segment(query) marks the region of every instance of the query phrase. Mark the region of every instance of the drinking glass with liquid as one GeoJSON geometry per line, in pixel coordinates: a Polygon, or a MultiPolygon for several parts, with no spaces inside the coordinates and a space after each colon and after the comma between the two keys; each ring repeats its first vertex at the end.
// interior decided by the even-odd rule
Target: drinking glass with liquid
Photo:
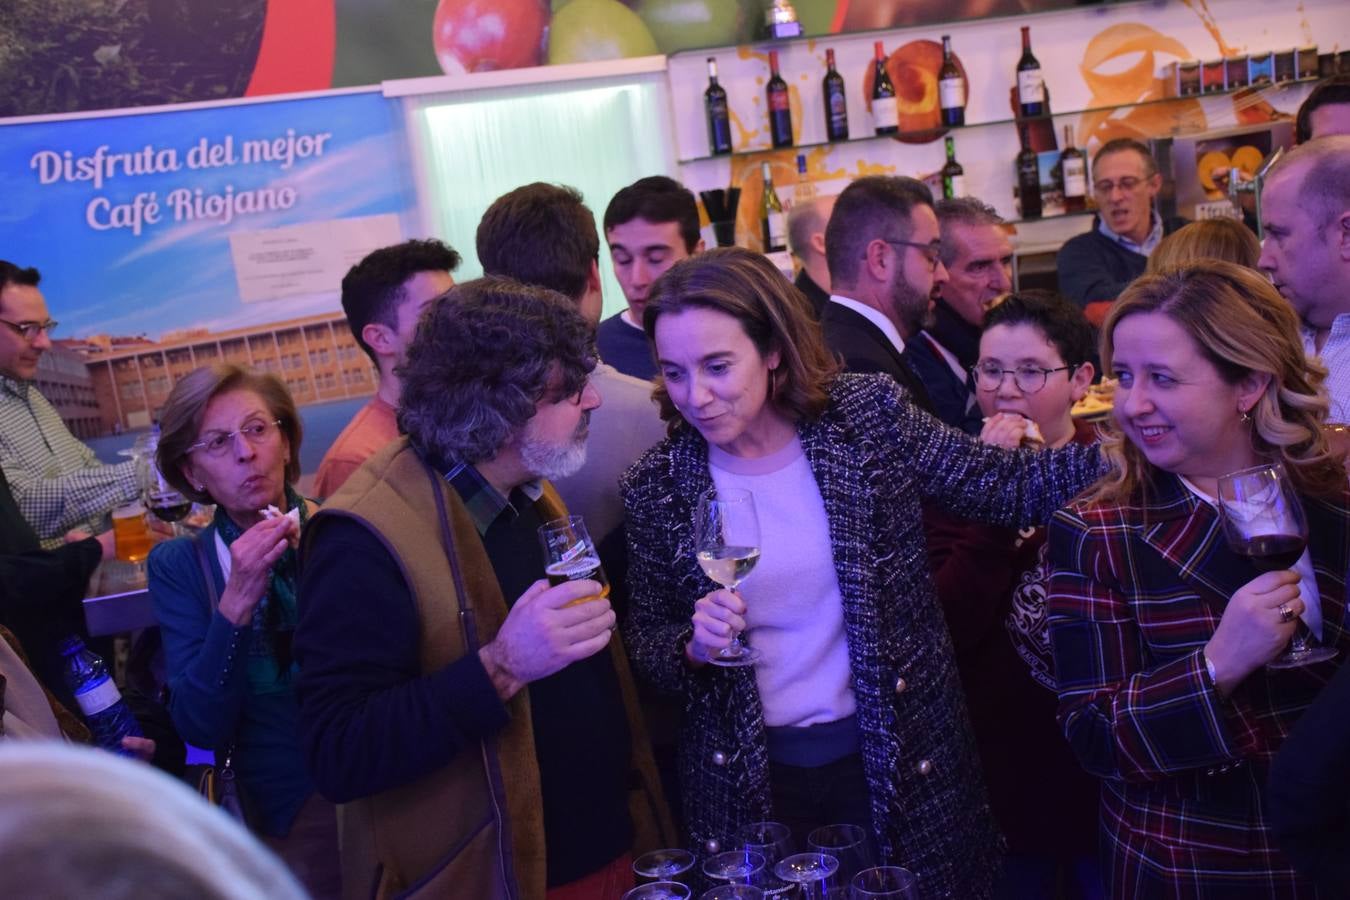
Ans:
{"type": "MultiPolygon", "coordinates": [[[[711,580],[733,592],[754,568],[760,556],[760,533],[753,495],[750,491],[738,489],[720,490],[713,488],[700,497],[695,525],[696,554],[699,565],[711,580]]],[[[711,655],[708,661],[712,664],[729,667],[750,665],[759,658],[760,653],[744,643],[742,634],[734,636],[731,644],[711,655]]]]}
{"type": "Polygon", "coordinates": [[[598,594],[572,601],[568,606],[610,597],[610,585],[602,567],[598,553],[581,516],[572,515],[548,522],[538,529],[539,539],[544,552],[546,573],[550,586],[556,586],[569,581],[588,579],[598,582],[602,587],[598,594]]]}
{"type": "Polygon", "coordinates": [[[139,562],[147,558],[152,547],[152,539],[146,519],[145,507],[137,501],[115,509],[112,514],[116,559],[127,562],[139,562]]]}

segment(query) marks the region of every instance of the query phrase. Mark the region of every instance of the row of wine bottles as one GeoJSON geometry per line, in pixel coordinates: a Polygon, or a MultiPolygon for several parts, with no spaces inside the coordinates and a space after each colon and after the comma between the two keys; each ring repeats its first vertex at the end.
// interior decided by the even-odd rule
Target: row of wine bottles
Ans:
{"type": "MultiPolygon", "coordinates": [[[[945,127],[965,125],[966,84],[964,76],[953,55],[950,36],[942,35],[943,59],[938,80],[941,125],[945,127]]],[[[769,50],[770,78],[765,88],[771,142],[774,149],[792,146],[794,142],[788,84],[780,74],[778,50],[769,50]]],[[[733,153],[728,94],[719,82],[716,59],[710,56],[707,60],[709,80],[704,97],[711,155],[733,153]]],[[[900,131],[896,90],[886,67],[886,54],[881,40],[874,43],[874,72],[871,101],[875,132],[880,137],[900,131]]],[[[1017,66],[1016,74],[1020,116],[1027,119],[1047,114],[1044,81],[1039,62],[1031,51],[1029,26],[1021,26],[1023,52],[1017,66]]],[[[827,70],[822,80],[825,132],[830,142],[849,140],[850,132],[844,77],[837,72],[834,49],[826,49],[827,70]]]]}
{"type": "MultiPolygon", "coordinates": [[[[1081,213],[1087,209],[1087,156],[1074,145],[1071,126],[1064,126],[1064,148],[1060,153],[1058,164],[1052,170],[1056,187],[1062,195],[1065,213],[1081,213]]],[[[1026,127],[1021,127],[1021,149],[1016,158],[1017,191],[1022,219],[1040,218],[1043,212],[1039,155],[1031,148],[1026,127]]],[[[760,165],[763,187],[760,209],[761,236],[766,253],[787,250],[787,228],[785,211],[772,178],[770,163],[764,160],[760,165]]],[[[946,162],[940,172],[943,197],[947,199],[967,196],[963,168],[956,158],[954,138],[948,135],[945,139],[946,162]]],[[[813,198],[816,192],[807,175],[805,154],[797,156],[798,180],[794,192],[794,203],[813,198]]]]}

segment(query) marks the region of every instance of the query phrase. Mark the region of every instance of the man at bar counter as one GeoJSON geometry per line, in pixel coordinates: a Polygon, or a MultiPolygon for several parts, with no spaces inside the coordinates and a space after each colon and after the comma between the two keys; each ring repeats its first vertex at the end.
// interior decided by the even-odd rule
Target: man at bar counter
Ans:
{"type": "Polygon", "coordinates": [[[601,400],[588,378],[593,365],[590,326],[567,297],[506,279],[489,277],[458,285],[428,307],[402,368],[401,438],[374,455],[311,521],[304,535],[295,644],[302,739],[316,783],[323,794],[345,805],[344,876],[388,896],[417,887],[419,896],[465,898],[512,896],[528,900],[617,899],[631,883],[631,849],[666,845],[672,839],[609,602],[590,579],[548,586],[537,530],[567,511],[547,480],[569,474],[584,460],[588,419],[601,400]]]}
{"type": "Polygon", "coordinates": [[[638,180],[615,194],[604,213],[603,228],[609,245],[612,265],[628,305],[626,309],[600,323],[597,332],[597,343],[602,360],[622,373],[647,381],[656,377],[656,365],[642,329],[642,316],[649,290],[657,278],[677,262],[703,250],[697,203],[692,193],[677,181],[665,176],[650,176],[638,180]]]}
{"type": "Polygon", "coordinates": [[[39,285],[40,272],[0,259],[0,461],[22,516],[31,524],[47,550],[61,546],[65,532],[86,524],[99,532],[108,528],[107,515],[115,508],[138,497],[139,491],[134,460],[112,465],[101,465],[93,451],[70,432],[56,411],[34,384],[41,356],[52,347],[51,333],[58,324],[51,319],[39,285]]]}
{"type": "Polygon", "coordinates": [[[1266,176],[1262,196],[1262,224],[1265,235],[1258,264],[1282,295],[1290,301],[1302,320],[1304,348],[1310,357],[1319,357],[1328,370],[1326,386],[1331,402],[1328,422],[1350,423],[1350,135],[1332,135],[1303,143],[1281,158],[1266,176]]]}
{"type": "Polygon", "coordinates": [[[395,415],[401,388],[396,369],[413,337],[420,314],[429,302],[455,284],[451,272],[460,264],[460,254],[439,240],[412,240],[373,251],[347,272],[342,281],[341,300],[350,330],[359,346],[369,355],[378,372],[379,384],[375,396],[357,412],[326,452],[317,472],[312,493],[321,498],[332,495],[369,456],[399,435],[395,415]]]}
{"type": "Polygon", "coordinates": [[[1130,282],[1144,273],[1148,257],[1165,236],[1187,222],[1181,218],[1160,219],[1153,205],[1162,185],[1162,176],[1148,147],[1132,138],[1118,138],[1105,143],[1092,158],[1092,188],[1098,209],[1090,230],[1067,241],[1059,251],[1057,262],[1060,292],[1081,306],[1092,323],[1099,326],[1111,304],[1130,282]]]}

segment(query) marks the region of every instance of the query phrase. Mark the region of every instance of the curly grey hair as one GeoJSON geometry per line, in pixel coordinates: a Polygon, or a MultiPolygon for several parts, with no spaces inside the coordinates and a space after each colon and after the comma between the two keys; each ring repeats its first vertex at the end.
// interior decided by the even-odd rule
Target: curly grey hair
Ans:
{"type": "Polygon", "coordinates": [[[442,462],[457,460],[474,463],[490,459],[535,415],[537,402],[549,395],[560,398],[580,392],[595,364],[591,329],[572,301],[557,292],[491,276],[459,284],[433,302],[424,315],[404,363],[396,369],[402,390],[398,424],[418,450],[442,462]]]}

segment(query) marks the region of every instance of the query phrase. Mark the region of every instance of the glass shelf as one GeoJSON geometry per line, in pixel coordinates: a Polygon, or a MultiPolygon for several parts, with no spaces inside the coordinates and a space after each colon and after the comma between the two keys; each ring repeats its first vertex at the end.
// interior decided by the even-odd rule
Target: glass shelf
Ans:
{"type": "Polygon", "coordinates": [[[1070,212],[1048,215],[1027,219],[1023,218],[1004,220],[1002,224],[1015,226],[1043,222],[1052,222],[1060,220],[1095,216],[1098,211],[1095,207],[1079,212],[1070,212]]]}
{"type": "Polygon", "coordinates": [[[686,157],[677,160],[682,164],[742,156],[793,154],[811,148],[890,140],[899,141],[903,138],[927,138],[931,141],[941,138],[944,134],[993,126],[1052,120],[1059,117],[1078,116],[1087,114],[1228,96],[1245,91],[1254,91],[1263,94],[1275,93],[1318,82],[1319,77],[1286,81],[1267,85],[1249,86],[1180,97],[1155,98],[1131,103],[1098,106],[1060,112],[1033,118],[1018,118],[1012,116],[957,126],[945,126],[934,129],[903,131],[886,135],[871,134],[836,142],[825,141],[797,144],[790,147],[774,148],[768,146],[738,149],[727,154],[686,157]]]}

